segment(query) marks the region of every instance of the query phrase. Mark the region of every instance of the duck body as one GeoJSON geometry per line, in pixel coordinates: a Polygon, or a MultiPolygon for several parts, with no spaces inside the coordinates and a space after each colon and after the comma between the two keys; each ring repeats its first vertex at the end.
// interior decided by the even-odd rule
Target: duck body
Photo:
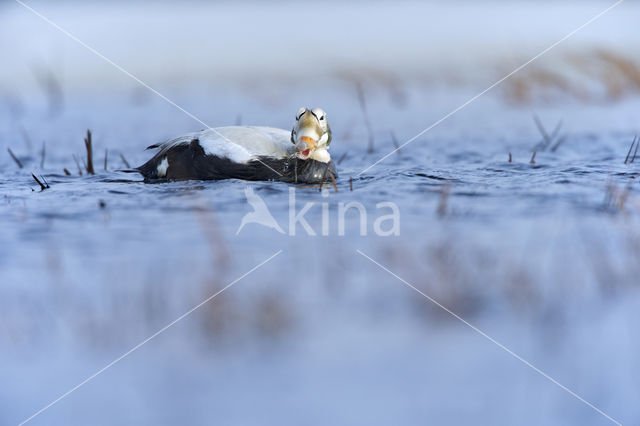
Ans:
{"type": "Polygon", "coordinates": [[[296,154],[296,147],[292,140],[292,132],[271,127],[249,126],[230,126],[204,130],[184,135],[159,144],[152,145],[146,149],[157,149],[157,153],[148,161],[134,170],[143,175],[145,182],[156,182],[186,180],[206,180],[239,179],[255,181],[270,180],[297,183],[321,183],[337,176],[336,168],[327,151],[319,151],[309,158],[301,159],[296,154]]]}

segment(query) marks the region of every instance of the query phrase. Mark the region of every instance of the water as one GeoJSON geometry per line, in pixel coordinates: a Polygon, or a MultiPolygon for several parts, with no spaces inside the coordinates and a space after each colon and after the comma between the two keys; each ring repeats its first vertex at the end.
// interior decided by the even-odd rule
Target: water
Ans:
{"type": "MultiPolygon", "coordinates": [[[[252,84],[210,82],[163,88],[168,96],[213,126],[241,123],[289,128],[300,105],[324,107],[333,129],[332,157],[340,160],[337,188],[237,181],[144,184],[138,176],[120,173],[122,155],[134,166],[150,157],[144,146],[202,126],[161,100],[117,78],[87,91],[65,82],[62,108],[35,88],[21,95],[19,108],[5,98],[5,119],[0,127],[0,150],[12,149],[26,167],[20,170],[8,155],[0,156],[0,424],[17,424],[231,283],[226,290],[32,420],[32,424],[107,424],[246,423],[457,424],[610,424],[609,420],[452,315],[460,317],[624,425],[637,423],[639,333],[639,232],[638,163],[623,164],[638,122],[639,98],[632,94],[602,102],[602,87],[586,81],[584,88],[595,98],[587,102],[559,90],[551,93],[563,101],[513,102],[508,86],[491,92],[373,167],[360,173],[404,142],[486,87],[477,75],[462,84],[424,84],[401,74],[391,86],[369,77],[362,82],[374,135],[373,153],[368,151],[368,133],[352,81],[328,74],[319,81],[287,83],[266,78],[252,84]],[[243,216],[251,210],[244,193],[248,185],[262,198],[285,234],[251,223],[236,235],[243,216]],[[549,133],[560,119],[565,140],[555,151],[539,149],[531,165],[532,151],[541,138],[531,117],[536,112],[549,133]],[[392,201],[399,210],[399,235],[377,236],[373,222],[389,212],[377,204],[392,201]],[[88,127],[93,133],[96,175],[79,174],[72,155],[84,159],[83,137],[88,127]],[[344,235],[340,233],[340,203],[360,202],[366,212],[365,237],[355,209],[345,214],[344,235]],[[316,236],[289,220],[311,202],[306,218],[316,236]],[[41,191],[30,173],[45,177],[51,188],[41,191]],[[275,255],[271,260],[244,277],[245,273],[275,255]],[[43,167],[40,150],[44,139],[46,150],[43,167]]],[[[581,10],[587,16],[594,7],[590,3],[581,10]]]]}

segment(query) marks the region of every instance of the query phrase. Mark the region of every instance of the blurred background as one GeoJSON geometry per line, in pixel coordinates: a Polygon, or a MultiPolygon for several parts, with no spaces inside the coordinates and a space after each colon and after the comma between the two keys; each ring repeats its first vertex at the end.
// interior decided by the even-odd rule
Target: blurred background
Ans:
{"type": "Polygon", "coordinates": [[[425,424],[609,425],[613,421],[566,392],[356,252],[359,249],[622,424],[640,423],[639,351],[640,202],[636,180],[640,170],[632,142],[638,131],[640,104],[640,2],[626,0],[379,164],[371,165],[615,3],[606,1],[300,2],[0,2],[0,388],[0,424],[18,424],[188,310],[281,250],[278,256],[32,420],[29,424],[425,424]],[[141,164],[151,156],[145,146],[204,127],[246,124],[290,128],[300,106],[325,108],[333,130],[332,156],[338,165],[337,189],[297,186],[295,210],[315,202],[305,218],[319,234],[323,216],[319,203],[328,203],[329,236],[308,236],[300,226],[294,237],[252,224],[236,235],[242,216],[251,211],[244,194],[248,185],[261,197],[285,231],[289,220],[289,185],[271,182],[182,182],[148,185],[117,170],[141,164]],[[396,202],[400,211],[400,236],[380,237],[372,232],[379,202],[396,202]],[[368,212],[367,236],[361,236],[358,212],[349,212],[345,236],[338,233],[338,204],[361,202],[368,212]],[[94,174],[89,174],[84,141],[88,129],[92,131],[94,174]],[[199,119],[193,119],[139,82],[149,86],[199,119]],[[32,173],[51,186],[42,191],[32,173]]]}

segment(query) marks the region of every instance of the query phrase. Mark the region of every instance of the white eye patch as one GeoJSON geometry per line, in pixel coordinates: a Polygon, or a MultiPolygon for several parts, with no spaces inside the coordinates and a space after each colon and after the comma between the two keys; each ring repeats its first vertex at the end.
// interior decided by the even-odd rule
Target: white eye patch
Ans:
{"type": "Polygon", "coordinates": [[[311,111],[318,119],[320,121],[324,120],[326,115],[325,111],[320,108],[313,108],[311,111]]]}
{"type": "Polygon", "coordinates": [[[299,120],[301,117],[307,110],[305,107],[301,107],[298,111],[296,115],[296,120],[299,120]]]}

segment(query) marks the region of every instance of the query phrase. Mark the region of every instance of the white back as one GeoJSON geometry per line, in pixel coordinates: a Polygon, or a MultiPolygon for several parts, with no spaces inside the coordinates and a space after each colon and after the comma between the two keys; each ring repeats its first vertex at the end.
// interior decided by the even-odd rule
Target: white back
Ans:
{"type": "Polygon", "coordinates": [[[206,154],[226,158],[238,163],[245,163],[259,156],[266,156],[280,158],[289,156],[296,150],[290,139],[290,131],[271,127],[251,126],[227,126],[190,133],[168,141],[159,146],[161,151],[165,151],[177,145],[190,143],[194,139],[198,139],[206,154]]]}

